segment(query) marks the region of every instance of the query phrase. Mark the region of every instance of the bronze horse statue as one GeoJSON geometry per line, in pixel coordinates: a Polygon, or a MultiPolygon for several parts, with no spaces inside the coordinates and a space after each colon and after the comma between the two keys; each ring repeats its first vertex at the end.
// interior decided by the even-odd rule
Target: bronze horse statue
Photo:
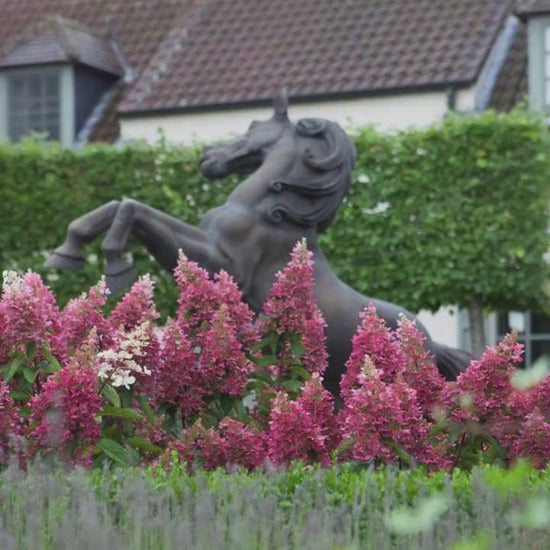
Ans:
{"type": "MultiPolygon", "coordinates": [[[[225,204],[210,211],[203,217],[197,228],[131,199],[109,202],[70,223],[65,242],[55,250],[48,263],[52,268],[78,268],[83,265],[82,246],[107,230],[102,246],[106,261],[105,272],[111,290],[121,289],[133,280],[132,267],[123,257],[130,234],[140,240],[165,270],[175,270],[179,249],[211,273],[224,269],[236,279],[247,303],[256,311],[260,311],[278,272],[286,266],[295,243],[305,237],[314,257],[315,295],[327,322],[326,330],[329,365],[325,375],[325,386],[336,395],[339,391],[339,382],[351,349],[351,340],[357,329],[360,312],[371,303],[390,327],[395,328],[400,313],[414,319],[413,314],[396,305],[361,295],[337,278],[319,246],[317,235],[329,226],[349,188],[355,157],[355,147],[348,135],[335,123],[323,119],[309,118],[293,123],[287,118],[287,93],[283,91],[274,99],[274,117],[265,121],[254,121],[245,134],[220,146],[204,148],[199,161],[202,174],[208,178],[222,178],[232,173],[249,175],[228,197],[225,204]]],[[[470,354],[435,343],[417,319],[417,326],[427,337],[426,348],[433,353],[439,370],[447,380],[454,380],[469,362],[470,354]]]]}

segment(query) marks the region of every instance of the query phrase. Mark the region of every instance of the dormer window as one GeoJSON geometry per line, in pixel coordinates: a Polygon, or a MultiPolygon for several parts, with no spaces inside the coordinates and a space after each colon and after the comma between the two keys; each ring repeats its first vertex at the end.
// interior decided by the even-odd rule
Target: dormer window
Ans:
{"type": "Polygon", "coordinates": [[[86,135],[97,111],[105,98],[124,74],[124,70],[118,49],[111,39],[95,35],[73,22],[58,18],[53,18],[44,32],[16,46],[0,60],[0,141],[18,141],[32,133],[45,134],[46,138],[58,141],[65,146],[73,146],[79,136],[86,135]]]}

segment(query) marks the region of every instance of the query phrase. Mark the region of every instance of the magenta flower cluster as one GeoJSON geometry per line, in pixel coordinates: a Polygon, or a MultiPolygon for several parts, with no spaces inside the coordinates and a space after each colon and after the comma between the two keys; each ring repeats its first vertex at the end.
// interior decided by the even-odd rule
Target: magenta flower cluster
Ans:
{"type": "Polygon", "coordinates": [[[313,298],[313,258],[304,240],[294,247],[288,266],[279,273],[261,314],[256,316],[244,302],[236,283],[224,271],[213,277],[181,254],[174,276],[179,292],[177,316],[160,325],[153,297],[153,280],[141,277],[109,313],[105,313],[108,292],[103,281],[60,310],[53,295],[37,274],[5,272],[0,310],[0,464],[51,457],[64,463],[88,467],[111,461],[126,463],[160,463],[169,468],[178,460],[192,470],[197,468],[285,466],[295,460],[327,466],[335,461],[351,460],[368,464],[422,464],[431,469],[449,469],[483,460],[507,464],[523,456],[542,469],[550,462],[550,376],[544,376],[525,386],[515,382],[522,349],[513,333],[472,363],[454,384],[445,382],[423,344],[425,337],[407,317],[401,317],[397,330],[389,330],[372,305],[361,313],[346,372],[341,381],[341,401],[336,408],[333,396],[323,388],[323,375],[327,365],[323,318],[313,298]]]}

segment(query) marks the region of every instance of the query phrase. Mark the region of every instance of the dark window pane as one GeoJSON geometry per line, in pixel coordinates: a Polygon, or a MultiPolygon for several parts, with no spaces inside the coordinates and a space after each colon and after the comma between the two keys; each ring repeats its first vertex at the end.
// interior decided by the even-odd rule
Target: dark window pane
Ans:
{"type": "Polygon", "coordinates": [[[37,71],[14,75],[9,77],[9,95],[8,99],[9,125],[9,138],[15,141],[33,132],[46,132],[50,139],[60,140],[60,97],[59,72],[43,71],[37,71]]]}
{"type": "Polygon", "coordinates": [[[20,117],[13,119],[10,118],[9,130],[11,138],[16,141],[22,138],[25,134],[25,126],[24,121],[20,117]]]}
{"type": "Polygon", "coordinates": [[[15,77],[9,79],[9,92],[12,97],[17,98],[23,94],[24,90],[24,79],[15,77]]]}
{"type": "Polygon", "coordinates": [[[542,314],[531,314],[531,329],[533,333],[540,334],[550,334],[550,316],[542,314]]]}
{"type": "Polygon", "coordinates": [[[58,117],[59,113],[59,105],[57,100],[52,100],[54,101],[46,101],[43,106],[44,113],[47,115],[52,115],[52,114],[58,117]]]}
{"type": "Polygon", "coordinates": [[[508,313],[499,313],[497,317],[497,331],[498,335],[504,335],[511,331],[509,324],[508,315],[508,313]]]}
{"type": "Polygon", "coordinates": [[[48,134],[49,138],[55,140],[59,140],[60,137],[58,120],[55,118],[51,119],[47,119],[44,125],[44,129],[48,134]]]}
{"type": "Polygon", "coordinates": [[[42,78],[38,75],[32,75],[28,77],[28,89],[29,97],[40,97],[42,93],[42,78]]]}
{"type": "Polygon", "coordinates": [[[45,93],[54,97],[59,95],[59,79],[57,75],[49,75],[45,77],[45,93]]]}
{"type": "Polygon", "coordinates": [[[548,340],[536,341],[532,341],[531,346],[532,351],[531,358],[531,363],[532,363],[542,356],[545,355],[550,355],[550,339],[548,340]]]}

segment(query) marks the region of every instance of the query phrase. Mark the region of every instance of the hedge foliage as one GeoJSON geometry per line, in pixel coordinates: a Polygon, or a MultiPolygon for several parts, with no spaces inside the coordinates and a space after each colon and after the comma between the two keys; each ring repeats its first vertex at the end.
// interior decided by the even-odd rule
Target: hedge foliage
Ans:
{"type": "MultiPolygon", "coordinates": [[[[67,225],[70,221],[111,200],[126,197],[132,197],[195,225],[203,214],[221,202],[238,181],[207,182],[197,170],[199,149],[173,147],[162,141],[154,147],[143,144],[121,147],[102,145],[94,145],[81,149],[63,149],[54,144],[45,144],[30,140],[14,145],[0,145],[0,218],[3,227],[0,233],[0,269],[32,270],[42,274],[63,304],[97,282],[102,273],[101,238],[89,246],[85,270],[78,272],[48,270],[44,266],[45,255],[63,242],[67,225]]],[[[138,274],[151,273],[158,281],[156,296],[166,312],[172,312],[175,306],[176,291],[170,275],[162,271],[149,257],[146,250],[136,242],[131,246],[138,274]]]]}
{"type": "Polygon", "coordinates": [[[550,271],[543,257],[550,244],[547,232],[550,161],[548,130],[541,119],[519,110],[508,114],[484,113],[480,116],[450,116],[441,125],[401,132],[396,135],[382,135],[366,127],[356,137],[358,160],[351,196],[330,239],[329,256],[335,258],[341,275],[369,295],[392,300],[415,310],[422,308],[436,310],[442,305],[456,304],[467,308],[474,299],[495,310],[536,308],[544,299],[542,292],[550,271]]]}
{"type": "MultiPolygon", "coordinates": [[[[366,127],[355,135],[358,156],[353,187],[333,226],[322,237],[323,248],[339,276],[363,293],[399,303],[411,309],[435,309],[444,304],[469,305],[474,299],[493,309],[529,309],[544,304],[543,288],[550,272],[543,258],[549,243],[546,231],[550,164],[547,129],[540,117],[518,110],[508,114],[485,113],[480,116],[450,116],[440,125],[388,135],[366,127]]],[[[90,246],[90,261],[82,273],[57,273],[43,269],[44,254],[62,243],[67,222],[111,199],[130,196],[193,224],[209,209],[221,203],[238,180],[206,181],[197,170],[198,148],[178,148],[161,142],[155,146],[135,145],[122,147],[94,145],[81,150],[67,150],[30,141],[17,145],[0,145],[0,268],[31,268],[46,277],[62,303],[96,282],[102,270],[98,243],[90,246]]],[[[138,273],[150,272],[160,279],[156,296],[164,312],[172,312],[175,293],[170,275],[160,272],[141,246],[133,246],[138,273]]]]}

